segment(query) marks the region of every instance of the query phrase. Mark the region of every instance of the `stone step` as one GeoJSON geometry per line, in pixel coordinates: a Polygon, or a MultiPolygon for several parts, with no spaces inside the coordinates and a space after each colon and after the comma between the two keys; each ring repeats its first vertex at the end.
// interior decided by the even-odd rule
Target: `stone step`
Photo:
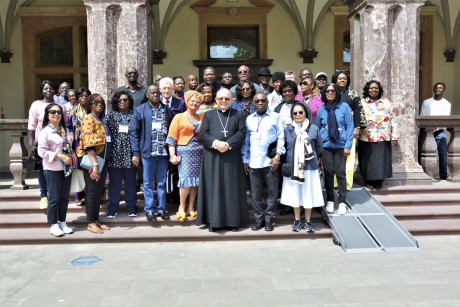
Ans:
{"type": "Polygon", "coordinates": [[[441,235],[456,234],[460,234],[460,219],[456,218],[451,219],[444,219],[440,220],[436,219],[428,219],[406,220],[400,220],[401,224],[405,226],[409,232],[413,235],[441,235]]]}
{"type": "Polygon", "coordinates": [[[444,205],[460,205],[460,193],[449,193],[443,194],[434,193],[432,194],[400,194],[378,195],[374,195],[376,199],[382,203],[385,207],[396,206],[435,206],[443,204],[444,205]]]}
{"type": "Polygon", "coordinates": [[[49,234],[49,228],[38,227],[36,228],[18,228],[0,229],[0,236],[2,239],[2,244],[56,244],[119,242],[177,242],[230,240],[297,239],[304,239],[327,238],[332,236],[331,230],[325,222],[314,223],[315,233],[307,233],[303,230],[297,233],[291,231],[291,225],[275,225],[275,230],[271,232],[267,232],[263,230],[253,231],[249,228],[240,228],[238,232],[233,232],[226,230],[210,233],[205,226],[170,223],[169,225],[153,223],[149,226],[130,227],[114,226],[103,234],[93,234],[86,230],[86,225],[77,225],[74,229],[75,233],[58,238],[54,237],[49,234]]]}
{"type": "Polygon", "coordinates": [[[393,206],[386,208],[400,221],[404,220],[425,219],[453,219],[457,218],[460,224],[460,204],[456,204],[454,205],[437,205],[433,207],[429,206],[393,206]]]}
{"type": "MultiPolygon", "coordinates": [[[[114,219],[107,219],[105,212],[101,210],[100,219],[101,222],[111,225],[123,227],[135,227],[153,225],[177,226],[186,225],[196,225],[196,222],[187,217],[187,221],[183,223],[178,222],[175,214],[171,213],[170,220],[163,220],[157,217],[157,221],[151,222],[147,221],[144,213],[140,211],[139,212],[137,217],[129,217],[126,210],[120,210],[116,218],[114,219]]],[[[49,227],[46,221],[46,214],[44,210],[39,213],[34,212],[6,213],[0,215],[0,228],[4,229],[9,228],[30,228],[49,227]]],[[[66,217],[67,223],[74,225],[87,225],[85,210],[79,207],[78,211],[68,211],[67,218],[66,217]]],[[[294,219],[293,213],[283,216],[279,215],[274,218],[276,223],[284,225],[291,225],[294,219]]],[[[324,221],[322,214],[317,210],[312,211],[311,219],[313,223],[324,221]]],[[[250,220],[250,224],[254,223],[252,210],[249,212],[250,220]]]]}

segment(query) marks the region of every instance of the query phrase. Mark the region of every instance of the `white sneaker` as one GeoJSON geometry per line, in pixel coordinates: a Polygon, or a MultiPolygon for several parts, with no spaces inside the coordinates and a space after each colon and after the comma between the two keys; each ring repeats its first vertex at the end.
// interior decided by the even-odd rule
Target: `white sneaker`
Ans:
{"type": "Polygon", "coordinates": [[[334,211],[334,202],[330,201],[328,201],[326,207],[326,212],[331,213],[335,212],[334,211]]]}
{"type": "Polygon", "coordinates": [[[59,224],[55,223],[57,224],[53,224],[50,229],[50,234],[54,236],[59,237],[64,236],[64,233],[59,226],[59,224]]]}
{"type": "Polygon", "coordinates": [[[73,229],[71,229],[71,228],[67,226],[66,222],[58,222],[59,226],[59,227],[63,232],[65,234],[71,234],[73,233],[73,229]]]}
{"type": "Polygon", "coordinates": [[[345,215],[347,211],[347,208],[345,203],[341,203],[339,204],[338,213],[340,215],[345,215]]]}
{"type": "Polygon", "coordinates": [[[48,205],[48,198],[46,197],[42,197],[40,201],[40,209],[47,209],[48,205]]]}

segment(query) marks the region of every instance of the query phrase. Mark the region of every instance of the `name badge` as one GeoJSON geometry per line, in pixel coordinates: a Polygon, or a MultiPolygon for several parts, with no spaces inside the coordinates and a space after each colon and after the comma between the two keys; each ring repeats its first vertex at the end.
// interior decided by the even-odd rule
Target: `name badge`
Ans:
{"type": "Polygon", "coordinates": [[[122,133],[128,133],[129,126],[125,125],[119,125],[119,132],[122,133]]]}
{"type": "Polygon", "coordinates": [[[107,135],[109,136],[106,136],[106,141],[107,143],[111,142],[111,136],[107,135]]]}
{"type": "Polygon", "coordinates": [[[251,134],[251,138],[258,140],[261,139],[261,133],[257,132],[252,132],[251,134]]]}
{"type": "Polygon", "coordinates": [[[162,123],[158,122],[152,122],[152,130],[161,130],[162,128],[162,123]]]}

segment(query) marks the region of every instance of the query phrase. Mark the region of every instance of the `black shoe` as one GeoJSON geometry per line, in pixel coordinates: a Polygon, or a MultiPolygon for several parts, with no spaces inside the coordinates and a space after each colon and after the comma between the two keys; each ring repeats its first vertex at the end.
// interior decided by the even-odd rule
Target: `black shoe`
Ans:
{"type": "Polygon", "coordinates": [[[209,227],[208,230],[210,232],[215,232],[217,229],[213,227],[209,227]]]}
{"type": "Polygon", "coordinates": [[[300,220],[295,220],[292,227],[292,231],[294,232],[298,232],[300,231],[302,227],[302,222],[301,224],[300,220]]]}
{"type": "Polygon", "coordinates": [[[311,222],[307,222],[307,220],[304,224],[304,229],[305,227],[306,232],[313,232],[315,231],[311,222]]]}
{"type": "Polygon", "coordinates": [[[271,221],[267,223],[266,223],[265,227],[265,231],[272,231],[274,230],[274,226],[272,222],[271,221]]]}
{"type": "Polygon", "coordinates": [[[238,227],[231,227],[228,229],[232,232],[237,232],[238,231],[238,227]]]}
{"type": "Polygon", "coordinates": [[[169,214],[165,211],[163,212],[159,212],[158,215],[159,216],[164,220],[170,220],[170,218],[169,214]]]}
{"type": "Polygon", "coordinates": [[[156,220],[156,219],[155,215],[151,212],[146,212],[146,217],[148,221],[152,221],[156,220]]]}
{"type": "Polygon", "coordinates": [[[257,231],[261,229],[265,226],[265,222],[263,222],[259,224],[259,223],[254,224],[251,228],[252,229],[250,230],[257,231]]]}

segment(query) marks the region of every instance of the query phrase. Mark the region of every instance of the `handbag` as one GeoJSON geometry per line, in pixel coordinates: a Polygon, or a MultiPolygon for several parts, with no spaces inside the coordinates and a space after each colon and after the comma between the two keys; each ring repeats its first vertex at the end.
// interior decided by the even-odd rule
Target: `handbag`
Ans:
{"type": "MultiPolygon", "coordinates": [[[[82,159],[80,163],[80,167],[81,167],[88,170],[93,167],[93,164],[90,159],[88,155],[89,154],[85,154],[82,159]]],[[[101,171],[104,165],[105,161],[102,157],[96,156],[97,162],[99,164],[99,168],[101,171]]]]}
{"type": "Polygon", "coordinates": [[[78,169],[73,169],[72,172],[71,185],[70,189],[70,193],[75,193],[83,191],[85,188],[85,182],[84,178],[83,171],[78,169]]]}
{"type": "Polygon", "coordinates": [[[168,168],[167,173],[166,192],[169,194],[175,191],[177,188],[178,187],[179,175],[177,171],[177,169],[169,169],[168,168]]]}
{"type": "Polygon", "coordinates": [[[283,163],[281,166],[281,170],[282,176],[287,177],[291,177],[292,175],[292,163],[283,163]]]}
{"type": "MultiPolygon", "coordinates": [[[[90,159],[88,155],[89,154],[85,154],[82,159],[80,163],[80,167],[84,168],[88,170],[92,168],[93,166],[93,164],[90,159]]],[[[107,151],[107,147],[108,145],[106,143],[104,150],[104,158],[102,158],[98,156],[96,156],[97,162],[99,165],[99,170],[102,170],[105,162],[105,159],[107,151]]]]}
{"type": "Polygon", "coordinates": [[[276,152],[277,146],[277,139],[275,142],[271,143],[268,147],[267,151],[266,156],[272,159],[276,156],[277,150],[276,152]]]}

